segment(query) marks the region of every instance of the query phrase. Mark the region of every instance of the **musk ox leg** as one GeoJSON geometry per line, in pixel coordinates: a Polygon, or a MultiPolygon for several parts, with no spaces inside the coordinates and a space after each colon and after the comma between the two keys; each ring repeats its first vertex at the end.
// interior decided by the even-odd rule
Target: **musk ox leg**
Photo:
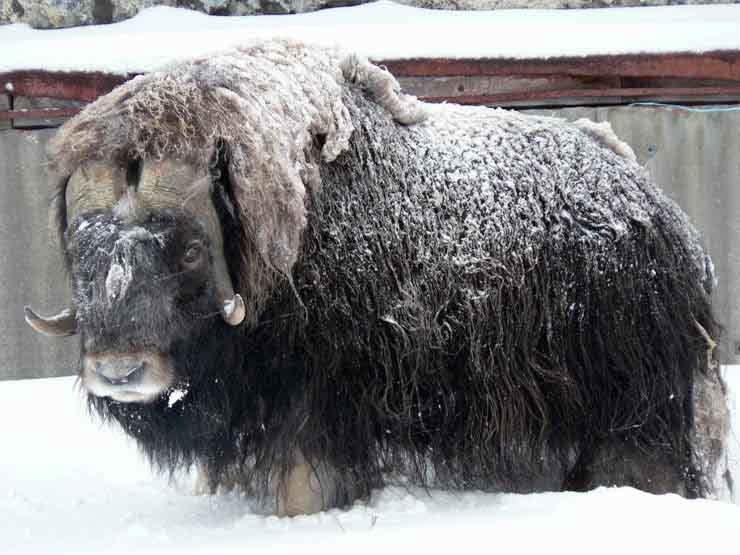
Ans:
{"type": "Polygon", "coordinates": [[[698,486],[702,496],[716,499],[729,500],[733,499],[733,487],[732,478],[728,466],[728,440],[730,436],[730,415],[726,398],[726,388],[718,369],[710,367],[706,373],[696,373],[693,390],[694,410],[694,425],[692,437],[694,465],[698,472],[698,486]]]}
{"type": "Polygon", "coordinates": [[[583,453],[564,485],[563,489],[575,491],[587,491],[600,486],[628,486],[655,494],[674,493],[687,497],[686,477],[685,466],[668,455],[643,450],[626,439],[615,437],[602,441],[598,446],[583,453]]]}
{"type": "Polygon", "coordinates": [[[693,427],[690,435],[691,457],[686,459],[654,451],[647,451],[638,447],[626,437],[614,437],[605,440],[594,448],[584,450],[565,484],[564,489],[583,491],[602,485],[611,486],[630,486],[656,494],[675,493],[688,497],[701,497],[725,500],[733,500],[733,482],[728,466],[727,444],[730,432],[730,416],[727,404],[725,387],[718,370],[710,367],[706,372],[696,371],[693,384],[693,427]]]}
{"type": "Polygon", "coordinates": [[[201,465],[198,465],[196,471],[196,480],[193,491],[194,495],[200,496],[213,494],[215,492],[211,484],[211,481],[206,468],[201,465]]]}
{"type": "Polygon", "coordinates": [[[278,516],[295,516],[303,514],[312,514],[338,506],[341,502],[337,485],[336,473],[326,463],[312,463],[306,460],[300,451],[296,451],[290,465],[285,469],[276,474],[271,480],[276,500],[276,507],[278,516]]]}

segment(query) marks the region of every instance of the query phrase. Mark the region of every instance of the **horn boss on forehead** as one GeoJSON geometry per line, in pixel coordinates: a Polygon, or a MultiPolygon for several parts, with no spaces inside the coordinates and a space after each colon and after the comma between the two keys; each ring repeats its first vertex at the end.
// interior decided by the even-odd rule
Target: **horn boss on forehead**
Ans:
{"type": "Polygon", "coordinates": [[[65,193],[66,221],[73,221],[78,215],[97,210],[110,210],[121,196],[126,193],[126,168],[118,165],[99,161],[91,161],[80,166],[69,178],[66,185],[65,193]]]}

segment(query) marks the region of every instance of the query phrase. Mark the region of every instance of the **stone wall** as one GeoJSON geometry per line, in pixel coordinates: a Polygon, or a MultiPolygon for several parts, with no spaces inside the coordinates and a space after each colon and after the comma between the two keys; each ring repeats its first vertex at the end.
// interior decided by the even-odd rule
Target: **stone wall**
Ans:
{"type": "MultiPolygon", "coordinates": [[[[215,15],[284,14],[308,12],[326,8],[348,6],[365,3],[369,0],[0,0],[0,23],[23,22],[38,28],[53,28],[116,22],[132,17],[142,9],[157,5],[184,7],[215,15]]],[[[521,8],[592,8],[629,6],[732,3],[727,0],[395,0],[400,3],[429,8],[467,10],[521,8]]]]}

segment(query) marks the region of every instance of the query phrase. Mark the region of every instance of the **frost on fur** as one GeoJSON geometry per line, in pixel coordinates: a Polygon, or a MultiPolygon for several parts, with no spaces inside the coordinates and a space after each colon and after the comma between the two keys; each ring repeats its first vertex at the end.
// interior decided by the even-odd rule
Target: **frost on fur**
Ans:
{"type": "MultiPolygon", "coordinates": [[[[165,396],[147,405],[90,401],[100,413],[118,421],[163,469],[197,464],[213,490],[233,484],[286,506],[285,513],[346,505],[397,479],[426,486],[520,492],[624,485],[691,496],[713,496],[722,465],[725,412],[706,408],[724,403],[724,393],[714,380],[706,345],[720,332],[711,307],[712,266],[685,214],[661,192],[608,125],[528,116],[498,109],[426,104],[402,93],[390,73],[360,58],[288,41],[272,41],[181,64],[133,80],[100,99],[64,125],[50,147],[51,161],[62,177],[90,159],[123,166],[132,159],[184,161],[197,169],[186,175],[209,176],[204,184],[184,183],[170,198],[187,198],[195,185],[213,202],[234,287],[247,304],[248,321],[238,328],[207,318],[221,308],[208,303],[208,276],[188,296],[153,283],[129,283],[123,262],[120,270],[88,252],[102,240],[91,225],[113,225],[103,245],[109,253],[125,225],[106,212],[77,224],[78,250],[90,256],[88,280],[99,281],[99,266],[109,293],[127,289],[141,307],[161,304],[156,326],[163,338],[176,331],[173,366],[186,374],[187,396],[165,396]],[[201,308],[197,318],[183,312],[184,298],[201,308]]],[[[180,205],[158,219],[168,241],[148,240],[139,245],[154,278],[181,230],[192,227],[187,211],[180,205]]],[[[101,314],[91,305],[82,316],[129,327],[134,342],[147,331],[119,314],[101,314]]],[[[119,341],[118,329],[111,329],[110,343],[119,341]]]]}
{"type": "Polygon", "coordinates": [[[617,154],[631,161],[636,161],[637,159],[633,149],[625,142],[619,139],[613,130],[609,122],[605,121],[600,123],[594,122],[586,118],[582,118],[575,121],[574,125],[590,136],[599,143],[613,151],[617,154]]]}
{"type": "Polygon", "coordinates": [[[351,54],[340,63],[343,75],[347,82],[359,87],[381,106],[390,112],[394,119],[401,124],[412,124],[421,122],[427,117],[422,103],[413,96],[401,93],[400,86],[394,77],[386,70],[370,63],[366,60],[351,54]]]}

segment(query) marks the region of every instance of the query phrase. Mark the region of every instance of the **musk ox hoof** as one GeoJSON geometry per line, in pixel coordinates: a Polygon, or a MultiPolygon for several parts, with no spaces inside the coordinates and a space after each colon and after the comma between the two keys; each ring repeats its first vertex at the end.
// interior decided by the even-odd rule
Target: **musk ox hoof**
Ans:
{"type": "Polygon", "coordinates": [[[327,464],[307,462],[300,450],[293,457],[292,465],[274,474],[271,480],[271,488],[276,501],[275,512],[279,517],[292,517],[300,515],[313,514],[342,505],[337,495],[336,478],[335,473],[327,464]]]}

